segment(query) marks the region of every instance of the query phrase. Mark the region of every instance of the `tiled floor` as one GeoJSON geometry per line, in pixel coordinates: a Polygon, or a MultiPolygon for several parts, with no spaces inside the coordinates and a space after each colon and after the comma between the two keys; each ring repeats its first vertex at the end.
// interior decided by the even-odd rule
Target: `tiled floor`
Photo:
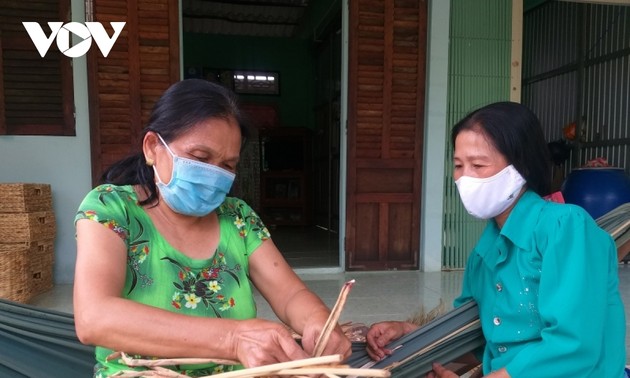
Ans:
{"type": "MultiPolygon", "coordinates": [[[[409,318],[421,310],[422,305],[427,312],[437,306],[442,299],[447,309],[452,307],[452,301],[459,292],[461,285],[462,271],[427,273],[412,271],[392,271],[388,272],[350,272],[331,274],[300,274],[306,284],[330,306],[334,305],[341,287],[347,280],[356,279],[341,316],[341,322],[349,321],[368,324],[382,320],[400,320],[409,318]]],[[[33,299],[31,303],[44,307],[68,312],[72,312],[72,285],[58,285],[48,292],[33,299]]],[[[630,265],[621,264],[619,268],[620,290],[626,309],[627,317],[630,321],[630,265]]],[[[260,318],[276,319],[272,311],[261,296],[256,292],[260,318]]],[[[626,332],[626,345],[630,347],[630,332],[626,332]]]]}
{"type": "MultiPolygon", "coordinates": [[[[462,272],[423,273],[415,271],[391,271],[389,272],[351,272],[328,274],[299,274],[304,281],[328,306],[332,307],[336,301],[342,286],[346,281],[354,279],[355,281],[341,316],[340,322],[349,321],[370,324],[377,321],[389,319],[404,320],[416,314],[423,306],[427,311],[437,306],[442,299],[448,309],[461,286],[462,272]]],[[[72,313],[72,285],[57,285],[51,290],[34,298],[30,303],[47,308],[72,313]]],[[[270,307],[259,293],[255,293],[259,316],[268,319],[277,319],[270,307]]]]}
{"type": "Polygon", "coordinates": [[[288,263],[295,269],[319,267],[339,267],[339,234],[316,226],[279,226],[270,230],[272,238],[279,249],[283,254],[288,263]]]}

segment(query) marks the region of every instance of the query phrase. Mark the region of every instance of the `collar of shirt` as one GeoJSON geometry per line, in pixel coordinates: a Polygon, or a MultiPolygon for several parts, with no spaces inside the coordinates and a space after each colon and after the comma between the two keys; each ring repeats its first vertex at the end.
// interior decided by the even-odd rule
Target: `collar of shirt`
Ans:
{"type": "Polygon", "coordinates": [[[542,208],[546,202],[537,194],[530,190],[526,190],[516,204],[509,215],[502,229],[499,230],[494,220],[489,220],[477,244],[476,253],[483,259],[485,263],[491,266],[495,265],[505,260],[509,249],[508,241],[518,248],[526,250],[531,248],[532,240],[532,227],[527,225],[532,225],[536,224],[540,216],[542,208]],[[487,248],[490,246],[494,246],[494,248],[487,248]],[[497,255],[488,255],[492,253],[497,255]]]}

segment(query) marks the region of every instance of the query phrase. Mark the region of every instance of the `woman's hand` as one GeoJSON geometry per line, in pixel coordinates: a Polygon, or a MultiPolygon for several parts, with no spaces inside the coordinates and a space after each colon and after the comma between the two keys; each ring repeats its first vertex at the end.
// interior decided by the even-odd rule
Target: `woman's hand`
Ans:
{"type": "MultiPolygon", "coordinates": [[[[438,363],[434,363],[432,366],[433,370],[426,375],[426,378],[455,378],[459,377],[459,375],[447,369],[443,366],[438,363]]],[[[484,378],[510,378],[510,376],[505,368],[503,368],[484,376],[484,378]]]]}
{"type": "MultiPolygon", "coordinates": [[[[272,240],[268,239],[262,243],[250,258],[250,278],[256,287],[271,306],[278,318],[302,336],[302,343],[305,353],[309,354],[313,353],[318,338],[329,316],[330,311],[320,298],[313,293],[295,273],[284,259],[272,240]]],[[[338,327],[332,334],[323,353],[327,355],[338,354],[348,357],[351,352],[351,344],[338,327]]]]}
{"type": "Polygon", "coordinates": [[[460,376],[455,373],[451,371],[446,369],[445,367],[438,363],[433,363],[432,366],[433,370],[427,374],[426,378],[457,378],[460,376]]]}
{"type": "MultiPolygon", "coordinates": [[[[312,314],[306,323],[303,331],[302,340],[302,345],[307,354],[312,356],[317,342],[322,332],[329,315],[328,311],[320,311],[312,314]]],[[[342,355],[346,360],[351,354],[351,342],[343,332],[340,326],[337,325],[331,334],[322,354],[323,355],[330,355],[337,354],[342,355]]]]}
{"type": "Polygon", "coordinates": [[[417,328],[418,327],[410,323],[397,321],[389,321],[372,324],[366,336],[367,346],[367,352],[370,357],[375,360],[379,360],[392,353],[392,351],[385,348],[386,345],[417,328]]]}
{"type": "Polygon", "coordinates": [[[234,350],[234,354],[243,365],[247,368],[266,365],[294,360],[309,358],[307,354],[296,342],[286,327],[278,323],[260,319],[242,320],[234,331],[232,342],[234,350]]]}
{"type": "Polygon", "coordinates": [[[500,370],[494,371],[489,374],[484,377],[486,378],[511,378],[509,374],[505,368],[501,368],[500,370]]]}

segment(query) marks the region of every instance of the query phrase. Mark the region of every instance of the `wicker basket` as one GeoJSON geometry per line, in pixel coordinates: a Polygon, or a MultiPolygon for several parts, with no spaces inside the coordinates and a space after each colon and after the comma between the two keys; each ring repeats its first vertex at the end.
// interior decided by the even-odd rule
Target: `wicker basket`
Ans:
{"type": "Polygon", "coordinates": [[[26,255],[24,245],[6,244],[0,244],[0,265],[2,269],[0,273],[0,298],[11,300],[24,303],[28,301],[31,297],[31,291],[29,283],[26,279],[26,265],[25,261],[26,255]]]}
{"type": "Polygon", "coordinates": [[[53,285],[54,244],[54,240],[46,240],[29,243],[28,248],[27,255],[25,259],[26,265],[26,278],[29,284],[31,298],[52,289],[53,285]]]}
{"type": "Polygon", "coordinates": [[[36,240],[46,240],[55,238],[56,227],[54,213],[49,211],[42,212],[20,213],[0,213],[0,242],[5,243],[13,243],[28,242],[36,240]]]}
{"type": "Polygon", "coordinates": [[[44,211],[52,211],[52,205],[51,188],[49,184],[23,183],[4,183],[0,185],[0,213],[18,213],[44,211]]]}
{"type": "Polygon", "coordinates": [[[37,295],[49,290],[53,287],[53,281],[54,243],[52,239],[48,240],[19,243],[0,243],[0,264],[3,268],[0,274],[0,297],[20,302],[25,303],[37,295]]]}

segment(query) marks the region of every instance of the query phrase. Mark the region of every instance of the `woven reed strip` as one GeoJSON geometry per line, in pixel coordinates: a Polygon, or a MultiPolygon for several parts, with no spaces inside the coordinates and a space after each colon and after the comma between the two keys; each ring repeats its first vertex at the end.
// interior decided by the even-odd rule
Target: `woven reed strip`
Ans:
{"type": "Polygon", "coordinates": [[[400,365],[404,364],[434,348],[440,344],[452,338],[461,333],[466,331],[470,328],[479,326],[480,322],[479,318],[475,320],[462,326],[454,331],[436,340],[425,347],[417,351],[408,357],[395,362],[384,368],[390,370],[395,368],[400,365]]]}

